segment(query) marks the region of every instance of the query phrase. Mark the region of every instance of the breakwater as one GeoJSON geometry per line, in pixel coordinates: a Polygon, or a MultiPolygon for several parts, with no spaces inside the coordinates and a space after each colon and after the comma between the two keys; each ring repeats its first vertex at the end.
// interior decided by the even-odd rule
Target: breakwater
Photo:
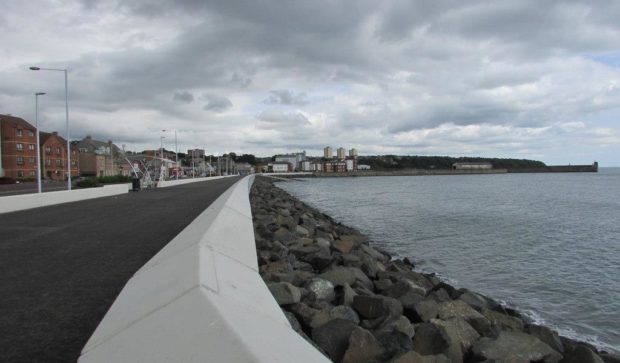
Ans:
{"type": "MultiPolygon", "coordinates": [[[[560,337],[550,329],[531,323],[518,312],[504,307],[491,299],[466,289],[456,289],[433,275],[417,272],[409,260],[394,260],[387,254],[369,246],[366,237],[353,229],[337,223],[327,216],[305,205],[258,177],[251,195],[258,258],[261,275],[297,331],[311,341],[334,361],[396,361],[476,362],[490,360],[558,362],[578,362],[599,361],[599,354],[593,346],[560,337]]],[[[611,356],[600,353],[601,357],[611,362],[611,356]]]]}

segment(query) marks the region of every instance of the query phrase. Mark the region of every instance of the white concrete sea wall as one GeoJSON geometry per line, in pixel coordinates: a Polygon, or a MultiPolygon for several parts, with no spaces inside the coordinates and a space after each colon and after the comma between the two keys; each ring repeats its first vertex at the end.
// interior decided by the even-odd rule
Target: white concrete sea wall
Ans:
{"type": "Polygon", "coordinates": [[[10,196],[0,197],[0,214],[5,213],[47,206],[84,200],[105,197],[129,193],[128,192],[132,184],[115,184],[97,188],[76,189],[69,191],[57,191],[41,193],[23,194],[10,196]]]}
{"type": "Polygon", "coordinates": [[[177,179],[163,180],[156,183],[158,188],[170,187],[180,185],[193,183],[198,182],[215,180],[227,177],[225,176],[213,176],[211,177],[205,177],[191,178],[177,179]]]}
{"type": "Polygon", "coordinates": [[[253,180],[253,175],[242,179],[224,193],[130,279],[83,349],[79,362],[322,362],[330,362],[294,331],[259,275],[248,192],[253,180]]]}

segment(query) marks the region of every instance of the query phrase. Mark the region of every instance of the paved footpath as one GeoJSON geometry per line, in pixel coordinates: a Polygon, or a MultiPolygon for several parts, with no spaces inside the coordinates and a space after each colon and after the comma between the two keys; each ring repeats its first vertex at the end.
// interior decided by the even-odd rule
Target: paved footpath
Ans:
{"type": "Polygon", "coordinates": [[[0,214],[0,362],[76,362],[81,350],[129,278],[226,190],[240,178],[234,177],[221,179],[90,200],[4,214],[0,214]]]}

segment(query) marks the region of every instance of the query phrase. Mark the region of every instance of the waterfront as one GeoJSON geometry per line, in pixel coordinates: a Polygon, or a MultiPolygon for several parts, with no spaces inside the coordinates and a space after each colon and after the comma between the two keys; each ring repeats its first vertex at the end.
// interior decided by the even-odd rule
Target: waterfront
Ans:
{"type": "Polygon", "coordinates": [[[437,273],[460,287],[466,287],[516,306],[531,317],[558,329],[561,334],[589,341],[608,349],[620,350],[620,318],[617,313],[620,307],[620,258],[617,252],[620,240],[620,169],[601,169],[599,173],[438,176],[305,179],[301,182],[279,183],[281,187],[313,206],[370,236],[374,243],[398,256],[413,256],[419,268],[437,273]]]}

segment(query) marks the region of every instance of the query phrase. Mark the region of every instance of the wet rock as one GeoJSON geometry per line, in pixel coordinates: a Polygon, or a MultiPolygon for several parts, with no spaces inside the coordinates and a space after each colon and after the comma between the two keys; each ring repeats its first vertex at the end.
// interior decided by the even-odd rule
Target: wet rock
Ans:
{"type": "Polygon", "coordinates": [[[492,338],[484,337],[480,339],[473,345],[472,350],[474,356],[478,359],[483,359],[500,361],[521,362],[528,362],[533,361],[537,362],[556,363],[562,359],[561,355],[546,344],[533,336],[520,332],[501,331],[497,338],[492,338]]]}
{"type": "Polygon", "coordinates": [[[561,363],[605,363],[601,357],[589,348],[585,346],[581,345],[577,345],[572,349],[567,349],[564,354],[564,357],[561,361],[561,363]]]}
{"type": "Polygon", "coordinates": [[[449,348],[450,344],[449,338],[445,334],[443,330],[437,325],[430,323],[422,323],[417,326],[413,340],[413,350],[414,350],[422,355],[432,355],[441,354],[449,348]]]}
{"type": "Polygon", "coordinates": [[[339,362],[343,357],[349,345],[349,340],[353,331],[357,326],[356,324],[348,320],[340,319],[334,319],[312,331],[312,338],[316,344],[324,350],[332,361],[339,362]]]}
{"type": "Polygon", "coordinates": [[[312,295],[317,299],[328,301],[332,301],[335,297],[334,285],[329,281],[324,279],[318,278],[314,278],[310,279],[304,287],[309,290],[312,295]]]}
{"type": "Polygon", "coordinates": [[[534,336],[548,345],[553,349],[561,353],[564,351],[563,346],[558,334],[554,331],[547,327],[533,324],[529,324],[524,327],[524,331],[529,334],[534,336]]]}
{"type": "Polygon", "coordinates": [[[492,326],[499,330],[522,331],[524,327],[524,323],[521,319],[511,316],[495,311],[486,308],[482,308],[481,313],[488,319],[492,326]]]}
{"type": "Polygon", "coordinates": [[[444,302],[451,301],[452,299],[449,294],[445,289],[441,288],[428,293],[430,294],[427,295],[435,300],[435,301],[440,302],[444,302]]]}
{"type": "Polygon", "coordinates": [[[362,316],[367,319],[373,319],[384,315],[383,302],[383,298],[376,296],[368,296],[356,295],[354,297],[352,307],[362,316]]]}
{"type": "Polygon", "coordinates": [[[480,311],[484,308],[489,307],[487,301],[482,295],[466,290],[459,296],[459,300],[463,301],[478,311],[480,311]]]}
{"type": "Polygon", "coordinates": [[[601,352],[599,355],[604,362],[607,363],[620,363],[620,355],[615,355],[611,353],[605,352],[601,352]]]}
{"type": "Polygon", "coordinates": [[[279,305],[285,305],[292,304],[300,302],[301,296],[300,289],[289,283],[283,282],[278,283],[271,283],[267,285],[270,291],[276,300],[279,305]]]}

